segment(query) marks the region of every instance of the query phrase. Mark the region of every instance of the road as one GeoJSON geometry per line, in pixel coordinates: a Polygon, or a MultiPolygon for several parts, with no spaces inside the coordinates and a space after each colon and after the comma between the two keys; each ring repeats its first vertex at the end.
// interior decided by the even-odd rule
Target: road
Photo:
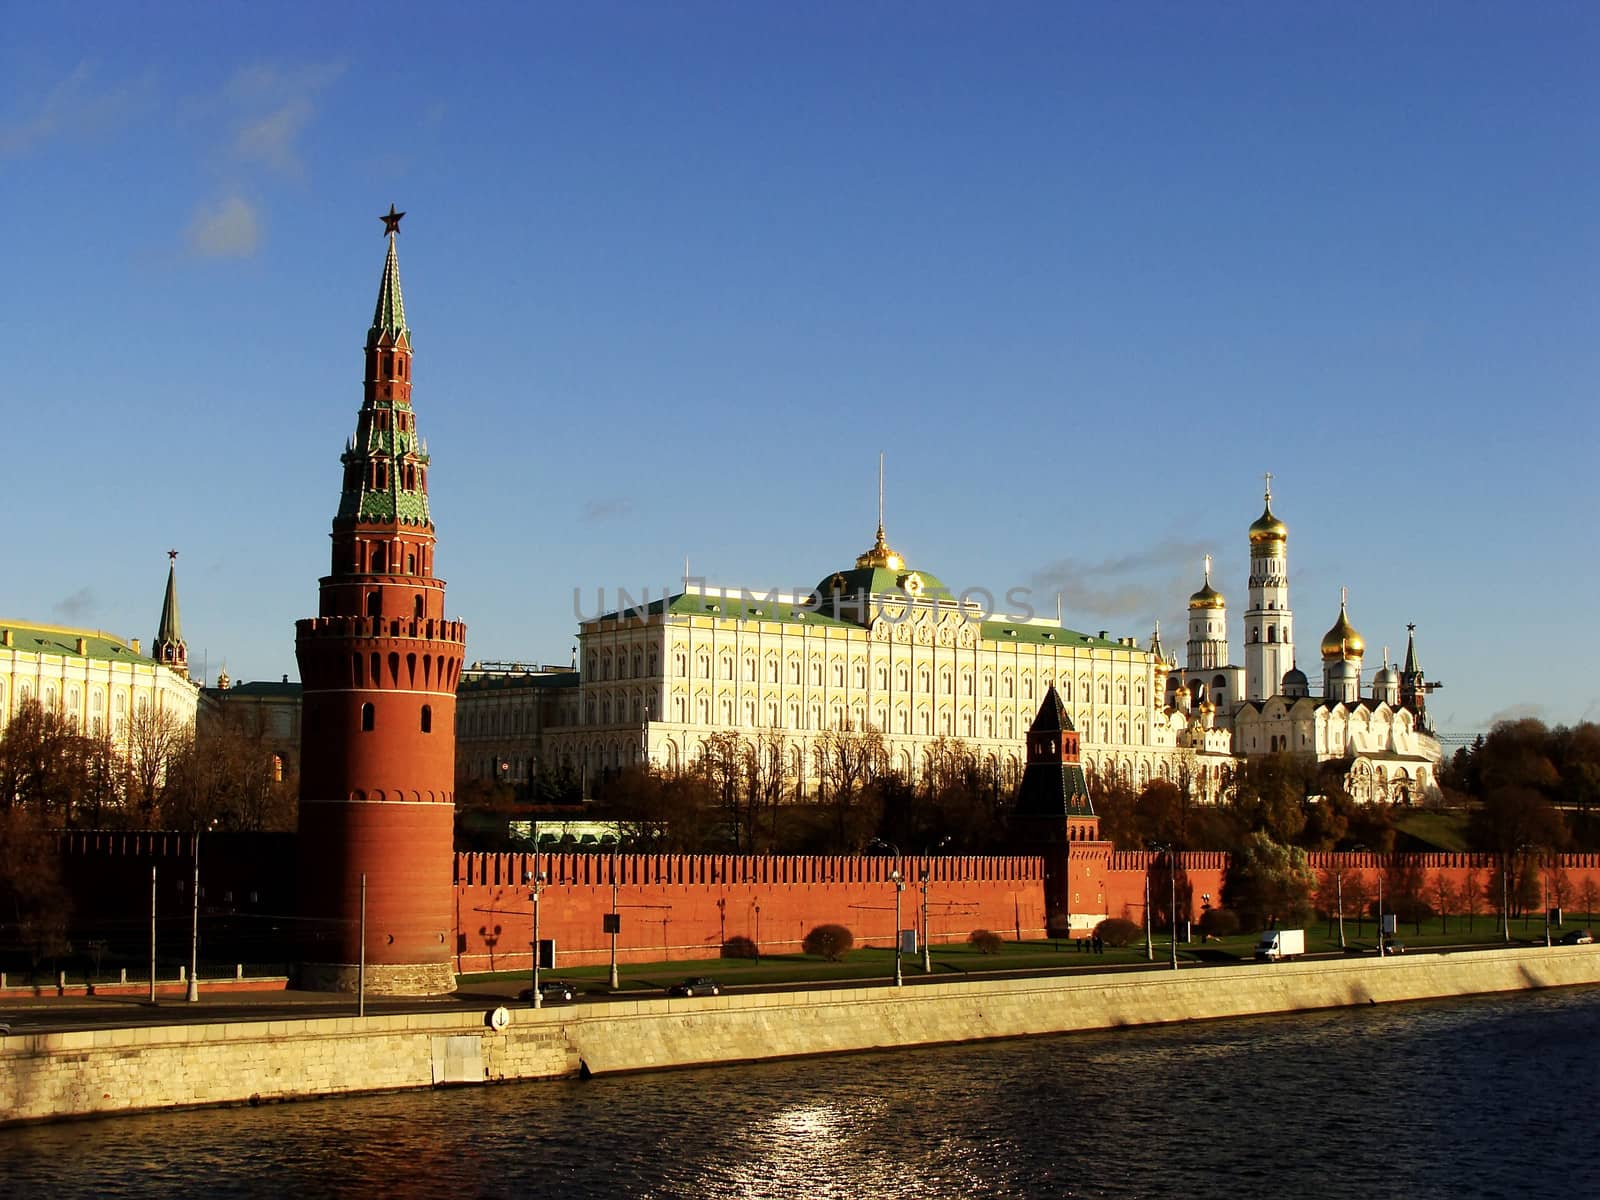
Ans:
{"type": "MultiPolygon", "coordinates": [[[[200,1000],[192,1004],[175,997],[160,999],[153,1005],[147,999],[125,995],[90,997],[47,997],[0,1001],[0,1027],[8,1027],[11,1035],[180,1024],[226,1023],[355,1016],[357,1002],[348,995],[298,991],[218,992],[207,995],[202,981],[200,1000]]],[[[527,990],[522,981],[503,980],[471,983],[449,996],[430,998],[368,998],[365,1009],[370,1016],[440,1011],[487,1012],[500,1005],[525,1006],[527,1000],[517,998],[527,990]]],[[[1158,955],[1156,961],[1110,964],[1096,962],[1043,969],[924,976],[915,964],[908,963],[904,977],[906,986],[951,982],[1171,970],[1168,962],[1158,955]]],[[[888,983],[887,978],[799,982],[728,988],[738,993],[844,989],[888,983]]],[[[1476,944],[1436,947],[1410,953],[1449,953],[1498,948],[1498,944],[1476,944]]],[[[628,1000],[664,997],[666,990],[632,988],[621,995],[628,1000]]],[[[1181,961],[1183,971],[1234,965],[1233,959],[1214,962],[1181,961]]],[[[572,1005],[603,1004],[610,998],[603,992],[582,993],[572,1005]]],[[[1308,960],[1341,958],[1346,956],[1335,952],[1305,955],[1308,960]]],[[[571,1007],[547,1001],[546,1008],[571,1007]]],[[[579,980],[577,987],[594,986],[579,980]]]]}

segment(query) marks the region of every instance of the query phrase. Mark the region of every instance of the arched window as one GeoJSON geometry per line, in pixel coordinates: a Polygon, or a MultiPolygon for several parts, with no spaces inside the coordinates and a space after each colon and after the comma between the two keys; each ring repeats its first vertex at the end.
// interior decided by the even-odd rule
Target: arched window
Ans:
{"type": "Polygon", "coordinates": [[[432,733],[432,714],[431,705],[425,704],[421,706],[420,729],[422,733],[432,733]]]}
{"type": "Polygon", "coordinates": [[[370,702],[362,704],[361,715],[361,730],[368,733],[374,729],[375,717],[374,705],[370,702]]]}

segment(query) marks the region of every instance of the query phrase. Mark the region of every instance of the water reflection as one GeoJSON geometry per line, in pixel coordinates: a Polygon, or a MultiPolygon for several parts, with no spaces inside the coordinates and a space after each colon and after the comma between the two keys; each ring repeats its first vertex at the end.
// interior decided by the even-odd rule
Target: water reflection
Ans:
{"type": "Polygon", "coordinates": [[[556,1083],[354,1098],[261,1108],[166,1114],[0,1132],[0,1180],[6,1195],[243,1197],[268,1196],[501,1197],[832,1197],[1247,1196],[1600,1195],[1588,1133],[1600,1112],[1600,1076],[1591,1063],[1600,1020],[1600,993],[1564,992],[1185,1026],[556,1083]]]}

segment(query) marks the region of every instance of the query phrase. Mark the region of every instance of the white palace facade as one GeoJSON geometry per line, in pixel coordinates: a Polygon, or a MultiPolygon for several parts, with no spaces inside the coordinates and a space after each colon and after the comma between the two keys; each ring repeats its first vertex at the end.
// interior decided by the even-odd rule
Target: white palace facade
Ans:
{"type": "Polygon", "coordinates": [[[803,792],[817,785],[816,745],[833,732],[875,730],[881,735],[890,768],[914,778],[939,739],[957,739],[1007,786],[1020,778],[1026,729],[1052,683],[1083,735],[1083,759],[1099,772],[1118,771],[1138,785],[1157,777],[1177,778],[1187,755],[1188,723],[1165,712],[1164,662],[1133,639],[1082,633],[1041,617],[990,612],[978,599],[954,596],[936,576],[911,567],[887,544],[881,523],[873,546],[806,596],[687,585],[676,595],[619,609],[582,622],[579,633],[580,670],[574,727],[546,729],[545,762],[591,777],[637,763],[670,769],[694,763],[708,739],[729,732],[751,740],[780,738],[791,781],[803,792]]]}
{"type": "Polygon", "coordinates": [[[1345,765],[1345,786],[1361,800],[1417,799],[1433,790],[1442,753],[1427,724],[1424,683],[1412,639],[1403,671],[1384,665],[1362,694],[1362,643],[1344,612],[1322,643],[1324,674],[1321,696],[1295,664],[1294,620],[1288,597],[1287,528],[1271,511],[1270,476],[1266,508],[1249,530],[1250,578],[1242,666],[1230,658],[1226,601],[1212,583],[1208,558],[1203,587],[1190,598],[1185,664],[1170,659],[1157,632],[1146,647],[1129,638],[1079,632],[1037,615],[996,611],[988,596],[953,595],[936,576],[912,566],[887,543],[881,519],[872,547],[806,594],[715,588],[690,580],[673,596],[621,598],[618,607],[581,621],[572,669],[474,663],[458,692],[458,750],[462,775],[526,784],[549,770],[570,774],[590,795],[594,781],[630,766],[692,768],[710,741],[728,733],[782,757],[788,789],[803,796],[820,786],[818,753],[844,735],[874,731],[881,737],[888,768],[916,778],[944,739],[960,741],[1002,787],[1020,779],[1026,730],[1052,684],[1080,735],[1083,764],[1102,778],[1114,773],[1137,788],[1158,777],[1188,784],[1200,800],[1218,800],[1240,760],[1283,751],[1345,765]]]}

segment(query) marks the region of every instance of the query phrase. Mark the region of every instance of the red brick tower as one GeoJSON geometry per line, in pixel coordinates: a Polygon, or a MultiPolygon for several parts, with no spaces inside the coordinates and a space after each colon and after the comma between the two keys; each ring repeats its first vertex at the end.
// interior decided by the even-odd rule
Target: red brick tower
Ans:
{"type": "Polygon", "coordinates": [[[1105,890],[1112,844],[1101,840],[1099,819],[1094,810],[1080,757],[1079,736],[1057,690],[1051,685],[1027,736],[1027,761],[1012,816],[1013,835],[1019,850],[1042,855],[1043,860],[1046,917],[1052,926],[1069,928],[1073,937],[1085,934],[1105,916],[1105,890]]]}
{"type": "Polygon", "coordinates": [[[361,877],[366,876],[366,984],[379,994],[431,994],[452,990],[454,709],[465,638],[465,624],[444,618],[445,583],[434,575],[435,531],[429,515],[426,447],[417,436],[410,400],[412,350],[403,307],[394,237],[401,217],[392,206],[384,227],[389,241],[374,319],[366,340],[364,393],[355,434],[344,450],[341,500],[332,525],[332,571],[320,581],[319,616],[297,622],[296,650],[304,690],[298,889],[306,930],[302,984],[315,989],[354,990],[360,959],[361,877]]]}

